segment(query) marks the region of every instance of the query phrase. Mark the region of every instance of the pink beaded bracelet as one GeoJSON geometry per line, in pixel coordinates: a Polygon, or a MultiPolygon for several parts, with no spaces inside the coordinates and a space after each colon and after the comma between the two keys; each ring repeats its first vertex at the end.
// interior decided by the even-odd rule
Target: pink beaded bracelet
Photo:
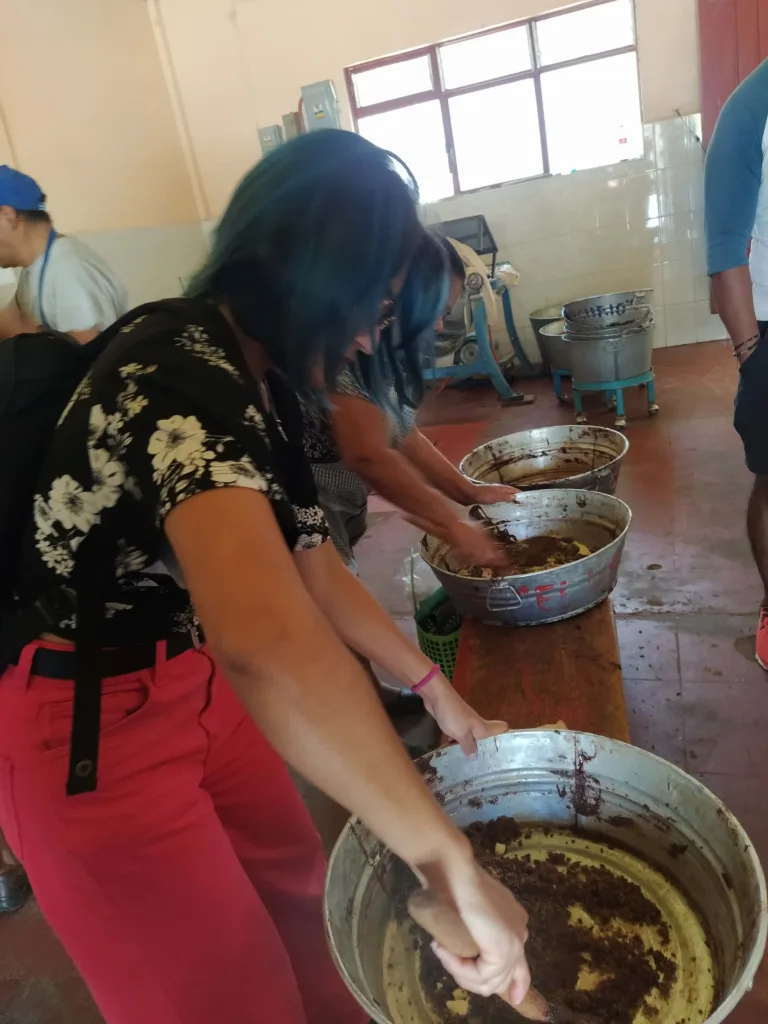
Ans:
{"type": "Polygon", "coordinates": [[[439,666],[434,665],[423,679],[410,688],[410,691],[413,695],[426,686],[440,671],[439,666]]]}

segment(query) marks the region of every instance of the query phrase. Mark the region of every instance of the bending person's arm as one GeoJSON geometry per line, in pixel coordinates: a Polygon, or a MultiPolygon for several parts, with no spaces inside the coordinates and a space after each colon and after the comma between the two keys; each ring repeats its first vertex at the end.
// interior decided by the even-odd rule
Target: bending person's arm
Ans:
{"type": "Polygon", "coordinates": [[[495,564],[503,558],[497,546],[485,532],[462,521],[448,499],[431,486],[402,453],[390,447],[386,416],[378,406],[365,398],[344,394],[335,394],[332,398],[334,408],[330,414],[335,438],[343,462],[361,476],[383,497],[404,511],[413,522],[438,537],[447,541],[474,564],[495,564]]]}
{"type": "Polygon", "coordinates": [[[522,950],[525,918],[508,892],[506,898],[474,863],[466,840],[436,804],[405,753],[361,667],[350,654],[310,596],[280,532],[267,498],[251,489],[228,487],[199,493],[173,508],[165,519],[166,533],[180,566],[213,653],[251,715],[271,743],[307,779],[366,822],[387,845],[426,880],[453,900],[482,951],[479,961],[462,964],[454,973],[459,984],[483,993],[504,991],[510,985],[518,1002],[530,981],[522,950]]]}
{"type": "Polygon", "coordinates": [[[752,90],[738,90],[723,108],[707,153],[705,172],[705,214],[707,241],[707,263],[717,310],[730,336],[740,362],[747,358],[760,339],[753,297],[753,287],[749,268],[748,251],[755,222],[762,177],[762,137],[765,126],[765,112],[760,126],[760,107],[755,106],[752,90]]]}
{"type": "MultiPolygon", "coordinates": [[[[294,557],[305,586],[337,633],[347,646],[388,671],[407,687],[412,687],[425,678],[432,668],[432,663],[400,630],[355,575],[346,569],[331,543],[326,543],[317,548],[295,552],[294,557]]],[[[473,755],[477,750],[477,740],[506,731],[506,723],[498,721],[492,722],[484,720],[465,703],[441,673],[418,691],[427,709],[437,722],[442,732],[458,742],[466,754],[473,755]]]]}

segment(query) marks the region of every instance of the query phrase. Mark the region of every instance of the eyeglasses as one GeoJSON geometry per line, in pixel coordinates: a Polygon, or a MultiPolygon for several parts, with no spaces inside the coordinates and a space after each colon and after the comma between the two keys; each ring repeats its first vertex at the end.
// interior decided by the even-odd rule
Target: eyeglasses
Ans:
{"type": "Polygon", "coordinates": [[[390,296],[384,299],[380,306],[379,323],[379,330],[383,331],[394,323],[397,318],[397,303],[395,298],[390,296]]]}

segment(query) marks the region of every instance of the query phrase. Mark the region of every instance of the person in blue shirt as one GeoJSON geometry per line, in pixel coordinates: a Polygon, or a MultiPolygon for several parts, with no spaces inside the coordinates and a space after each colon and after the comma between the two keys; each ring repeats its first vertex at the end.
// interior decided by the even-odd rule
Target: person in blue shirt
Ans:
{"type": "Polygon", "coordinates": [[[747,527],[755,561],[764,589],[756,641],[756,659],[768,671],[768,341],[765,336],[768,322],[768,61],[764,61],[734,92],[723,107],[707,153],[705,176],[705,211],[708,271],[716,307],[731,338],[740,376],[733,421],[744,445],[746,462],[755,479],[748,506],[747,527]]]}

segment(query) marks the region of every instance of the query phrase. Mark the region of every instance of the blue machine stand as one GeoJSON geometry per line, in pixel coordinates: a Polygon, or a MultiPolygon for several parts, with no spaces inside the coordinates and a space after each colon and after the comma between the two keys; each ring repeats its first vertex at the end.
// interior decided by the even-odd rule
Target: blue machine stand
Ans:
{"type": "MultiPolygon", "coordinates": [[[[574,404],[577,423],[585,423],[587,419],[583,411],[582,400],[582,392],[593,392],[602,391],[606,393],[606,401],[609,406],[615,407],[616,413],[615,427],[620,428],[626,427],[626,421],[623,391],[628,388],[642,386],[647,386],[648,412],[650,416],[658,413],[659,408],[655,400],[655,376],[653,368],[643,374],[630,378],[608,382],[590,383],[572,381],[574,404]]],[[[558,390],[559,380],[555,376],[555,392],[559,399],[558,390]]]]}
{"type": "MultiPolygon", "coordinates": [[[[490,336],[486,306],[482,296],[470,296],[473,330],[467,334],[467,341],[475,341],[477,345],[477,355],[473,362],[461,365],[437,366],[433,363],[423,369],[424,379],[430,381],[449,379],[458,382],[481,376],[488,377],[496,389],[503,404],[531,404],[533,398],[511,388],[497,359],[490,336]]],[[[523,348],[515,327],[508,287],[502,280],[494,278],[490,280],[494,291],[500,296],[507,330],[514,353],[522,368],[524,376],[538,376],[523,348]]]]}

